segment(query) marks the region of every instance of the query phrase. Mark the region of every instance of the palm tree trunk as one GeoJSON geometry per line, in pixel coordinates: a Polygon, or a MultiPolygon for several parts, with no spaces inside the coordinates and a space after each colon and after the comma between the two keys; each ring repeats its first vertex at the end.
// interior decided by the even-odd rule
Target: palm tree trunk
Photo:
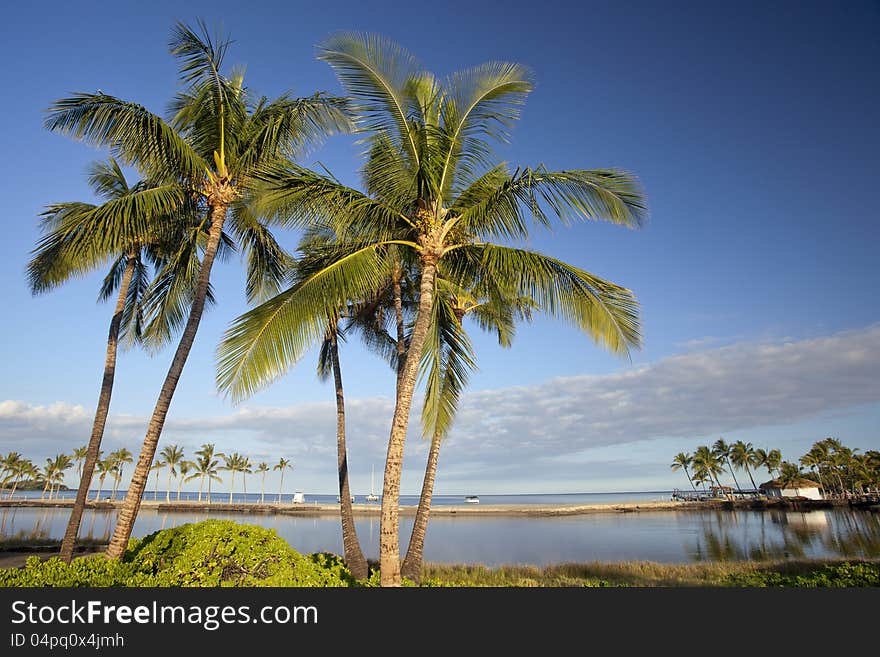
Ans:
{"type": "Polygon", "coordinates": [[[264,471],[262,475],[261,490],[261,502],[260,500],[261,505],[264,504],[264,498],[265,492],[264,494],[265,486],[265,473],[264,471]]]}
{"type": "Polygon", "coordinates": [[[354,521],[351,499],[347,458],[346,435],[345,408],[341,370],[339,359],[336,327],[331,325],[329,331],[332,364],[335,388],[337,419],[337,459],[342,531],[345,562],[354,577],[359,580],[368,578],[368,565],[359,542],[354,521]]]}
{"type": "Polygon", "coordinates": [[[179,503],[180,500],[181,494],[181,489],[183,481],[183,477],[182,475],[179,479],[177,491],[177,495],[176,499],[179,503]]]}
{"type": "Polygon", "coordinates": [[[209,504],[211,504],[211,498],[212,480],[209,475],[208,481],[207,502],[209,504]]]}
{"type": "Polygon", "coordinates": [[[205,476],[203,474],[200,478],[200,484],[198,496],[198,502],[200,503],[202,500],[202,494],[204,483],[205,476]]]}
{"type": "Polygon", "coordinates": [[[401,575],[417,583],[420,579],[423,556],[423,551],[432,498],[441,441],[440,433],[435,431],[431,442],[421,494],[407,551],[401,570],[401,575]]]}
{"type": "Polygon", "coordinates": [[[279,487],[278,499],[278,503],[282,502],[281,501],[281,498],[283,486],[284,470],[283,468],[281,471],[281,477],[279,487]]]}
{"type": "Polygon", "coordinates": [[[753,487],[753,490],[757,490],[757,485],[756,485],[750,470],[747,463],[745,467],[747,473],[749,477],[753,487]]]}
{"type": "Polygon", "coordinates": [[[729,459],[725,459],[726,463],[731,474],[736,487],[737,491],[741,488],[740,487],[734,473],[733,467],[729,459]]]}
{"type": "Polygon", "coordinates": [[[96,463],[99,456],[101,442],[109,409],[115,375],[118,340],[124,306],[135,267],[135,254],[129,253],[125,270],[121,281],[113,316],[111,320],[105,357],[105,365],[99,398],[86,455],[81,471],[77,494],[62,542],[59,556],[65,563],[70,563],[72,557],[96,463]]]}
{"type": "Polygon", "coordinates": [[[167,479],[166,494],[166,502],[170,502],[170,490],[172,474],[172,471],[169,467],[169,471],[167,479]]]}
{"type": "Polygon", "coordinates": [[[695,491],[697,490],[695,485],[691,477],[687,468],[688,467],[684,467],[685,472],[690,484],[691,484],[693,490],[695,491]]]}
{"type": "Polygon", "coordinates": [[[154,501],[158,502],[158,494],[159,472],[159,468],[157,468],[155,473],[154,488],[154,501]]]}
{"type": "Polygon", "coordinates": [[[231,484],[229,496],[229,504],[233,503],[232,502],[234,488],[234,484],[235,470],[231,470],[231,484]]]}
{"type": "Polygon", "coordinates": [[[399,390],[406,354],[406,349],[402,305],[402,296],[401,281],[402,271],[400,267],[396,267],[392,278],[393,296],[396,320],[396,347],[398,356],[397,369],[397,387],[399,390]]]}
{"type": "Polygon", "coordinates": [[[212,208],[209,236],[200,268],[197,286],[189,316],[179,344],[162,387],[147,430],[137,464],[111,540],[106,553],[108,558],[120,559],[124,553],[138,513],[152,462],[174,392],[195,339],[203,312],[210,279],[211,270],[219,244],[228,205],[221,203],[212,208]]]}
{"type": "Polygon", "coordinates": [[[380,582],[382,586],[400,586],[399,527],[399,499],[403,454],[410,410],[422,351],[430,326],[434,296],[434,286],[438,257],[435,246],[423,240],[422,268],[418,311],[397,393],[397,398],[387,450],[380,521],[380,582]]]}

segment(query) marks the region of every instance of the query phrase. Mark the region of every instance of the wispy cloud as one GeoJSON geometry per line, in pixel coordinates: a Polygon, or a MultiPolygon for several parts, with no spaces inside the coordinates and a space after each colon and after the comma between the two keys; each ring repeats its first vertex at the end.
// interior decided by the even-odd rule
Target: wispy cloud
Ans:
{"type": "MultiPolygon", "coordinates": [[[[547,481],[604,469],[635,477],[626,467],[627,458],[598,464],[578,456],[591,449],[668,438],[700,436],[797,422],[820,414],[880,401],[880,325],[800,341],[748,342],[674,356],[614,374],[557,378],[538,385],[478,391],[466,395],[440,464],[448,481],[530,478],[547,481]]],[[[208,440],[268,459],[280,453],[291,455],[316,476],[327,476],[326,465],[335,462],[335,428],[333,403],[303,403],[287,407],[244,407],[234,413],[210,417],[173,418],[168,422],[164,439],[192,446],[208,440]]],[[[84,441],[92,417],[83,407],[59,403],[44,407],[11,400],[0,403],[0,449],[53,453],[84,441]]],[[[392,409],[392,399],[354,399],[348,402],[348,433],[352,448],[363,461],[382,462],[392,409]]],[[[137,444],[146,421],[143,417],[113,416],[110,440],[137,444]]],[[[417,481],[421,459],[410,458],[407,478],[417,481]]],[[[426,446],[416,438],[409,439],[410,452],[423,452],[426,446]]],[[[412,435],[417,433],[415,416],[412,435]]]]}

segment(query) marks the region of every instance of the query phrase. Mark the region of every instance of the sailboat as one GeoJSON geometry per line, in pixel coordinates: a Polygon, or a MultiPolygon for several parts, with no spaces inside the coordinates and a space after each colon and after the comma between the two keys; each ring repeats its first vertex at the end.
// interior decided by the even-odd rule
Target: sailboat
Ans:
{"type": "Polygon", "coordinates": [[[374,489],[374,466],[371,466],[371,490],[370,494],[365,497],[366,501],[371,502],[378,501],[379,497],[375,494],[374,489]]]}

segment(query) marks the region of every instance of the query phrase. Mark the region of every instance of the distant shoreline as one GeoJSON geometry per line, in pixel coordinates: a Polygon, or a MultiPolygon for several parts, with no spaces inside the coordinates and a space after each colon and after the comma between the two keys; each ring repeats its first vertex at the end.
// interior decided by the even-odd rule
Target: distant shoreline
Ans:
{"type": "MultiPolygon", "coordinates": [[[[677,501],[655,501],[619,503],[611,502],[588,504],[560,504],[438,505],[431,508],[431,516],[489,516],[550,517],[580,515],[596,513],[615,513],[668,511],[744,510],[783,509],[806,510],[856,506],[845,500],[744,499],[746,500],[689,502],[677,501]]],[[[294,503],[229,503],[186,501],[159,502],[143,501],[140,509],[169,513],[233,513],[247,515],[336,516],[340,513],[340,504],[294,503]]],[[[75,500],[14,500],[0,500],[0,508],[71,508],[75,500]]],[[[351,505],[355,516],[379,516],[381,511],[380,503],[356,503],[351,505]]],[[[123,500],[88,502],[86,509],[110,510],[122,507],[123,500]]],[[[401,515],[415,515],[417,506],[399,506],[401,515]]]]}

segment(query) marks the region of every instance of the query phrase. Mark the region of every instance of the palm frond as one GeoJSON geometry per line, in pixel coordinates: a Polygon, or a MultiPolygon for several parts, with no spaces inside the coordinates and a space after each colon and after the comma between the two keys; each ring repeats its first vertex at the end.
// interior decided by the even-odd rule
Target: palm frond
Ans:
{"type": "Polygon", "coordinates": [[[159,117],[140,105],[118,99],[103,93],[81,93],[55,101],[50,107],[44,125],[48,130],[67,135],[95,146],[109,147],[123,162],[136,166],[151,177],[164,181],[186,178],[196,180],[203,176],[207,168],[207,162],[199,157],[181,136],[159,117]]]}
{"type": "Polygon", "coordinates": [[[530,299],[536,309],[551,316],[567,321],[613,353],[628,355],[630,349],[640,346],[641,341],[637,301],[631,291],[559,260],[531,251],[488,244],[465,246],[456,253],[463,260],[459,263],[447,262],[450,268],[465,266],[472,267],[476,262],[486,278],[506,281],[516,292],[517,296],[530,299]]]}
{"type": "Polygon", "coordinates": [[[339,308],[344,307],[350,298],[363,298],[379,286],[383,276],[383,261],[378,255],[379,245],[370,245],[353,251],[297,282],[294,286],[235,319],[225,333],[218,350],[217,388],[237,400],[241,400],[280,377],[301,358],[305,351],[326,335],[328,317],[336,316],[339,308]]]}

